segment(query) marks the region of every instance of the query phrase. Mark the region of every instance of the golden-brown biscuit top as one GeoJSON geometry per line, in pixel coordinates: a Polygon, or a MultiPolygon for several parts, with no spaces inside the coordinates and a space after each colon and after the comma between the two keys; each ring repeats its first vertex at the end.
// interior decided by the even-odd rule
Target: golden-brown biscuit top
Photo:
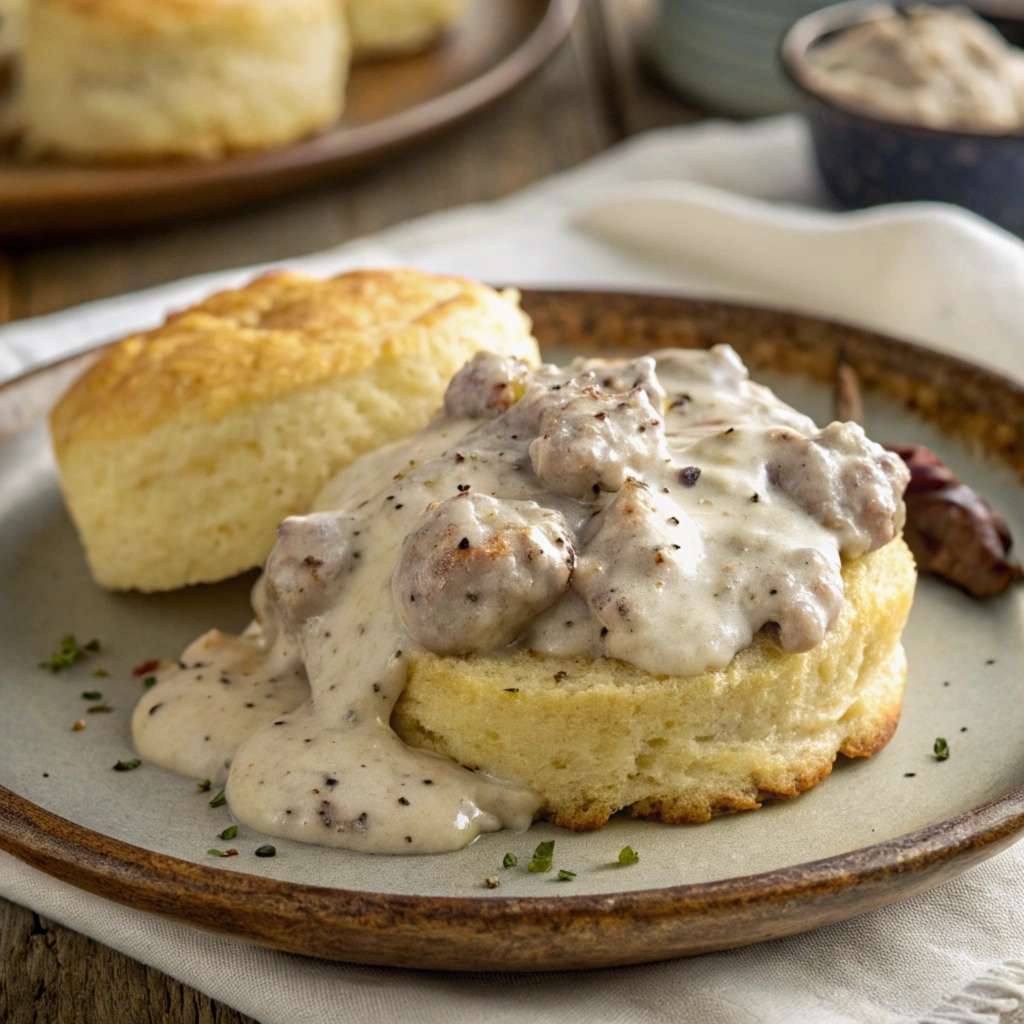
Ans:
{"type": "Polygon", "coordinates": [[[489,288],[467,280],[403,270],[359,271],[324,280],[293,272],[271,272],[242,288],[216,294],[199,305],[169,317],[163,326],[112,345],[58,403],[51,415],[51,429],[58,454],[73,440],[138,436],[172,417],[216,420],[242,404],[269,399],[340,376],[354,375],[375,362],[397,361],[412,353],[423,353],[426,345],[446,343],[445,324],[456,318],[464,331],[477,323],[494,328],[499,315],[507,326],[520,314],[489,288]]]}

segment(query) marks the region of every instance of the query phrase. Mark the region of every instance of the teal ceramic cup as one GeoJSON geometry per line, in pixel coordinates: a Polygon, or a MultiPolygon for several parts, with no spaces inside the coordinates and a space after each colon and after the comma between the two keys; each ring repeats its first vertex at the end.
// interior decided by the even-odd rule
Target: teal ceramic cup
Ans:
{"type": "Polygon", "coordinates": [[[651,43],[651,56],[656,70],[668,85],[705,108],[746,117],[773,114],[796,108],[797,95],[778,68],[778,51],[781,42],[790,26],[803,16],[826,5],[822,0],[661,0],[651,43]]]}

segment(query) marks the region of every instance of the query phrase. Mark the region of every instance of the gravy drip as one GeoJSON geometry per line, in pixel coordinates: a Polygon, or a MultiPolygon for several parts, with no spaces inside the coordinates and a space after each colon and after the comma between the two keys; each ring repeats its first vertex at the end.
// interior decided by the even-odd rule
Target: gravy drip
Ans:
{"type": "Polygon", "coordinates": [[[459,849],[481,832],[529,826],[541,802],[532,793],[401,743],[388,722],[406,682],[409,657],[424,649],[455,655],[528,648],[545,654],[621,658],[660,676],[686,676],[726,666],[763,626],[774,624],[781,649],[804,652],[819,644],[843,605],[842,561],[878,548],[898,535],[908,474],[902,460],[867,439],[857,424],[833,424],[823,430],[752,381],[733,349],[720,345],[708,351],[668,350],[630,361],[585,360],[532,372],[520,361],[479,354],[451,381],[443,415],[422,434],[365,456],[328,483],[311,515],[286,519],[253,598],[258,620],[238,639],[207,633],[143,696],[132,720],[136,746],[145,759],[194,776],[227,779],[227,800],[239,821],[268,834],[368,852],[423,853],[459,849]]]}

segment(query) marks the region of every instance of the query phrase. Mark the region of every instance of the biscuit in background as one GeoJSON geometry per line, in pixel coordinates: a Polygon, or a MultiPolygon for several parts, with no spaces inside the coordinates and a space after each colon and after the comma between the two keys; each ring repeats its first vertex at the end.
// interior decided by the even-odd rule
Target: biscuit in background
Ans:
{"type": "Polygon", "coordinates": [[[362,453],[422,429],[441,406],[449,378],[477,351],[488,350],[537,362],[539,353],[516,293],[501,293],[471,281],[401,270],[355,272],[322,281],[291,272],[276,272],[173,316],[161,328],[111,345],[51,413],[51,428],[63,492],[97,582],[109,588],[155,591],[222,579],[262,564],[274,543],[276,527],[287,515],[307,512],[325,481],[362,453]]]}
{"type": "Polygon", "coordinates": [[[341,0],[346,9],[352,38],[353,56],[357,60],[414,53],[424,50],[435,42],[462,17],[468,6],[468,0],[341,0]]]}
{"type": "Polygon", "coordinates": [[[82,161],[131,161],[169,158],[214,159],[233,152],[284,145],[333,124],[342,112],[348,61],[347,26],[335,0],[34,0],[30,7],[19,103],[25,155],[51,154],[82,161]]]}

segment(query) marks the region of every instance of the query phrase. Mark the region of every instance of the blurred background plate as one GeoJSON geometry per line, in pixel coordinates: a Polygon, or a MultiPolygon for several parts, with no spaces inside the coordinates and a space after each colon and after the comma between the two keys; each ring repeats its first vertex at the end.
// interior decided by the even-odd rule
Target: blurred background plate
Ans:
{"type": "Polygon", "coordinates": [[[580,0],[474,0],[465,19],[438,47],[419,56],[360,65],[352,71],[345,115],[334,129],[289,147],[206,163],[168,163],[138,167],[87,167],[51,162],[31,164],[0,158],[0,242],[138,226],[264,200],[363,168],[488,106],[535,73],[567,37],[580,0]]]}

